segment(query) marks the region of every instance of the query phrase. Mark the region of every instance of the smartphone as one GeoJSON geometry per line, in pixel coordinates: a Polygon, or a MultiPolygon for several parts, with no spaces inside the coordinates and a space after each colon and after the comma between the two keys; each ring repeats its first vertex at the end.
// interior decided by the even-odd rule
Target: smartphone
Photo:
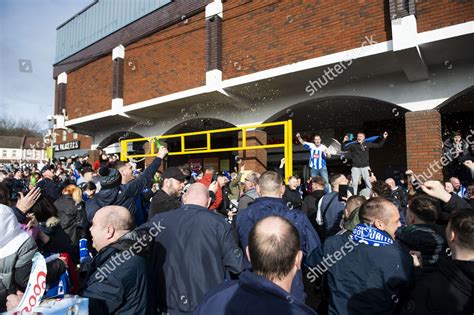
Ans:
{"type": "Polygon", "coordinates": [[[354,138],[354,134],[353,133],[349,133],[349,139],[351,142],[354,138]]]}
{"type": "Polygon", "coordinates": [[[347,197],[348,189],[348,185],[340,185],[339,187],[338,200],[341,201],[345,201],[345,200],[347,197]]]}
{"type": "Polygon", "coordinates": [[[217,181],[217,176],[218,176],[217,172],[215,172],[212,177],[211,183],[217,181]]]}

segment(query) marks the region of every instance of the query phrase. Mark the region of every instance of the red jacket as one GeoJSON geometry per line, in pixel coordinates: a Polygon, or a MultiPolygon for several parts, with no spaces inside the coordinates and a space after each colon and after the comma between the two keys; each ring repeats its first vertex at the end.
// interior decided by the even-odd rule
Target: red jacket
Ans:
{"type": "MultiPolygon", "coordinates": [[[[220,205],[223,199],[221,186],[218,183],[218,189],[216,193],[216,200],[210,205],[209,209],[212,210],[216,210],[220,205]]],[[[212,181],[212,173],[208,172],[210,173],[205,173],[202,179],[198,180],[197,182],[209,187],[212,181]]]]}

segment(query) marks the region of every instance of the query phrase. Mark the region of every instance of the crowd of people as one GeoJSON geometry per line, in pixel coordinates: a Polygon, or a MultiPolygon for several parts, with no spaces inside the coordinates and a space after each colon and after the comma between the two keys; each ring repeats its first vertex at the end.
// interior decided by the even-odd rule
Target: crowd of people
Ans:
{"type": "MultiPolygon", "coordinates": [[[[47,257],[46,297],[61,297],[55,289],[60,281],[67,281],[66,292],[88,298],[90,314],[417,314],[474,314],[474,188],[471,176],[455,177],[460,168],[450,170],[450,179],[444,183],[432,180],[420,182],[409,169],[404,179],[378,179],[369,166],[369,149],[382,147],[387,140],[388,133],[366,142],[365,133],[359,133],[354,141],[346,135],[342,147],[346,158],[353,160],[350,174],[332,173],[326,162],[332,155],[318,134],[308,143],[297,133],[299,142],[310,151],[309,165],[312,177],[304,179],[295,175],[285,178],[283,158],[279,168],[259,173],[242,163],[232,172],[218,172],[212,167],[196,168],[189,164],[159,170],[168,153],[166,146],[161,146],[156,157],[141,173],[133,162],[122,162],[104,154],[91,165],[85,157],[27,168],[16,165],[4,166],[0,174],[0,312],[16,310],[27,285],[35,252],[47,257]]],[[[472,175],[472,159],[463,159],[462,171],[472,175]]]]}

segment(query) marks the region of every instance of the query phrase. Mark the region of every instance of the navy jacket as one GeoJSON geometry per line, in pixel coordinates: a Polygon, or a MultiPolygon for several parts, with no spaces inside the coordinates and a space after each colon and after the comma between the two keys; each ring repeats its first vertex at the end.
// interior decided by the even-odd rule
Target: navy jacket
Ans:
{"type": "Polygon", "coordinates": [[[322,215],[329,203],[329,206],[323,218],[325,234],[326,237],[336,234],[340,229],[340,224],[343,214],[345,208],[345,204],[338,200],[338,192],[331,192],[326,194],[322,197],[320,210],[322,215]]]}
{"type": "Polygon", "coordinates": [[[396,244],[379,247],[356,243],[350,240],[347,234],[337,234],[327,240],[324,249],[324,257],[331,253],[331,259],[326,258],[327,276],[329,291],[329,314],[391,314],[409,292],[414,276],[412,258],[396,244]],[[341,254],[335,254],[336,250],[341,254]]]}
{"type": "MultiPolygon", "coordinates": [[[[237,216],[237,230],[241,246],[244,250],[248,244],[248,237],[251,230],[258,220],[273,215],[277,215],[285,218],[294,224],[299,233],[301,241],[301,249],[303,252],[303,262],[315,251],[319,251],[321,244],[319,237],[304,213],[298,210],[289,210],[287,206],[283,200],[279,198],[265,197],[260,197],[255,200],[248,208],[240,211],[237,216]]],[[[293,280],[292,294],[301,301],[304,301],[304,290],[301,270],[293,280]]],[[[248,269],[251,266],[246,259],[248,269]]]]}
{"type": "Polygon", "coordinates": [[[139,247],[135,232],[129,232],[116,242],[102,249],[84,269],[84,280],[79,295],[89,298],[89,310],[90,314],[146,314],[147,273],[146,258],[141,256],[144,252],[139,247]]]}
{"type": "Polygon", "coordinates": [[[51,180],[49,178],[45,178],[38,182],[37,186],[40,188],[42,193],[47,195],[53,202],[57,200],[58,198],[62,196],[62,191],[67,185],[67,184],[63,182],[59,182],[51,180]]]}
{"type": "Polygon", "coordinates": [[[211,212],[206,208],[196,205],[187,204],[177,209],[156,214],[152,219],[141,228],[148,228],[150,235],[155,236],[150,259],[150,293],[148,299],[150,311],[158,309],[163,312],[172,314],[182,312],[192,312],[208,291],[230,278],[230,273],[239,274],[243,269],[243,254],[238,245],[230,224],[221,215],[211,212]]]}
{"type": "Polygon", "coordinates": [[[94,197],[86,202],[86,210],[88,222],[91,222],[96,212],[102,207],[110,205],[118,205],[129,209],[133,216],[135,216],[136,205],[135,200],[136,196],[142,193],[147,184],[151,182],[155,173],[161,165],[161,158],[155,158],[153,162],[145,169],[141,176],[124,185],[104,190],[100,190],[94,197]]]}
{"type": "Polygon", "coordinates": [[[316,314],[312,309],[296,299],[290,294],[272,282],[260,276],[245,270],[240,276],[239,280],[226,282],[210,292],[206,296],[200,305],[195,310],[193,314],[198,315],[220,314],[233,315],[297,315],[312,315],[316,314]]]}

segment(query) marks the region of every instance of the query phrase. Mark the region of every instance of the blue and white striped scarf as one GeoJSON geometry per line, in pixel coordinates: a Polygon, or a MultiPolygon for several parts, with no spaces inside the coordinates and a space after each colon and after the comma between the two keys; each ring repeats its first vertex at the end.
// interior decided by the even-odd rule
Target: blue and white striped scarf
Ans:
{"type": "Polygon", "coordinates": [[[365,244],[376,247],[391,245],[393,244],[393,239],[389,235],[384,232],[373,227],[367,224],[363,224],[361,223],[356,226],[353,230],[351,236],[353,240],[359,243],[365,244]]]}

